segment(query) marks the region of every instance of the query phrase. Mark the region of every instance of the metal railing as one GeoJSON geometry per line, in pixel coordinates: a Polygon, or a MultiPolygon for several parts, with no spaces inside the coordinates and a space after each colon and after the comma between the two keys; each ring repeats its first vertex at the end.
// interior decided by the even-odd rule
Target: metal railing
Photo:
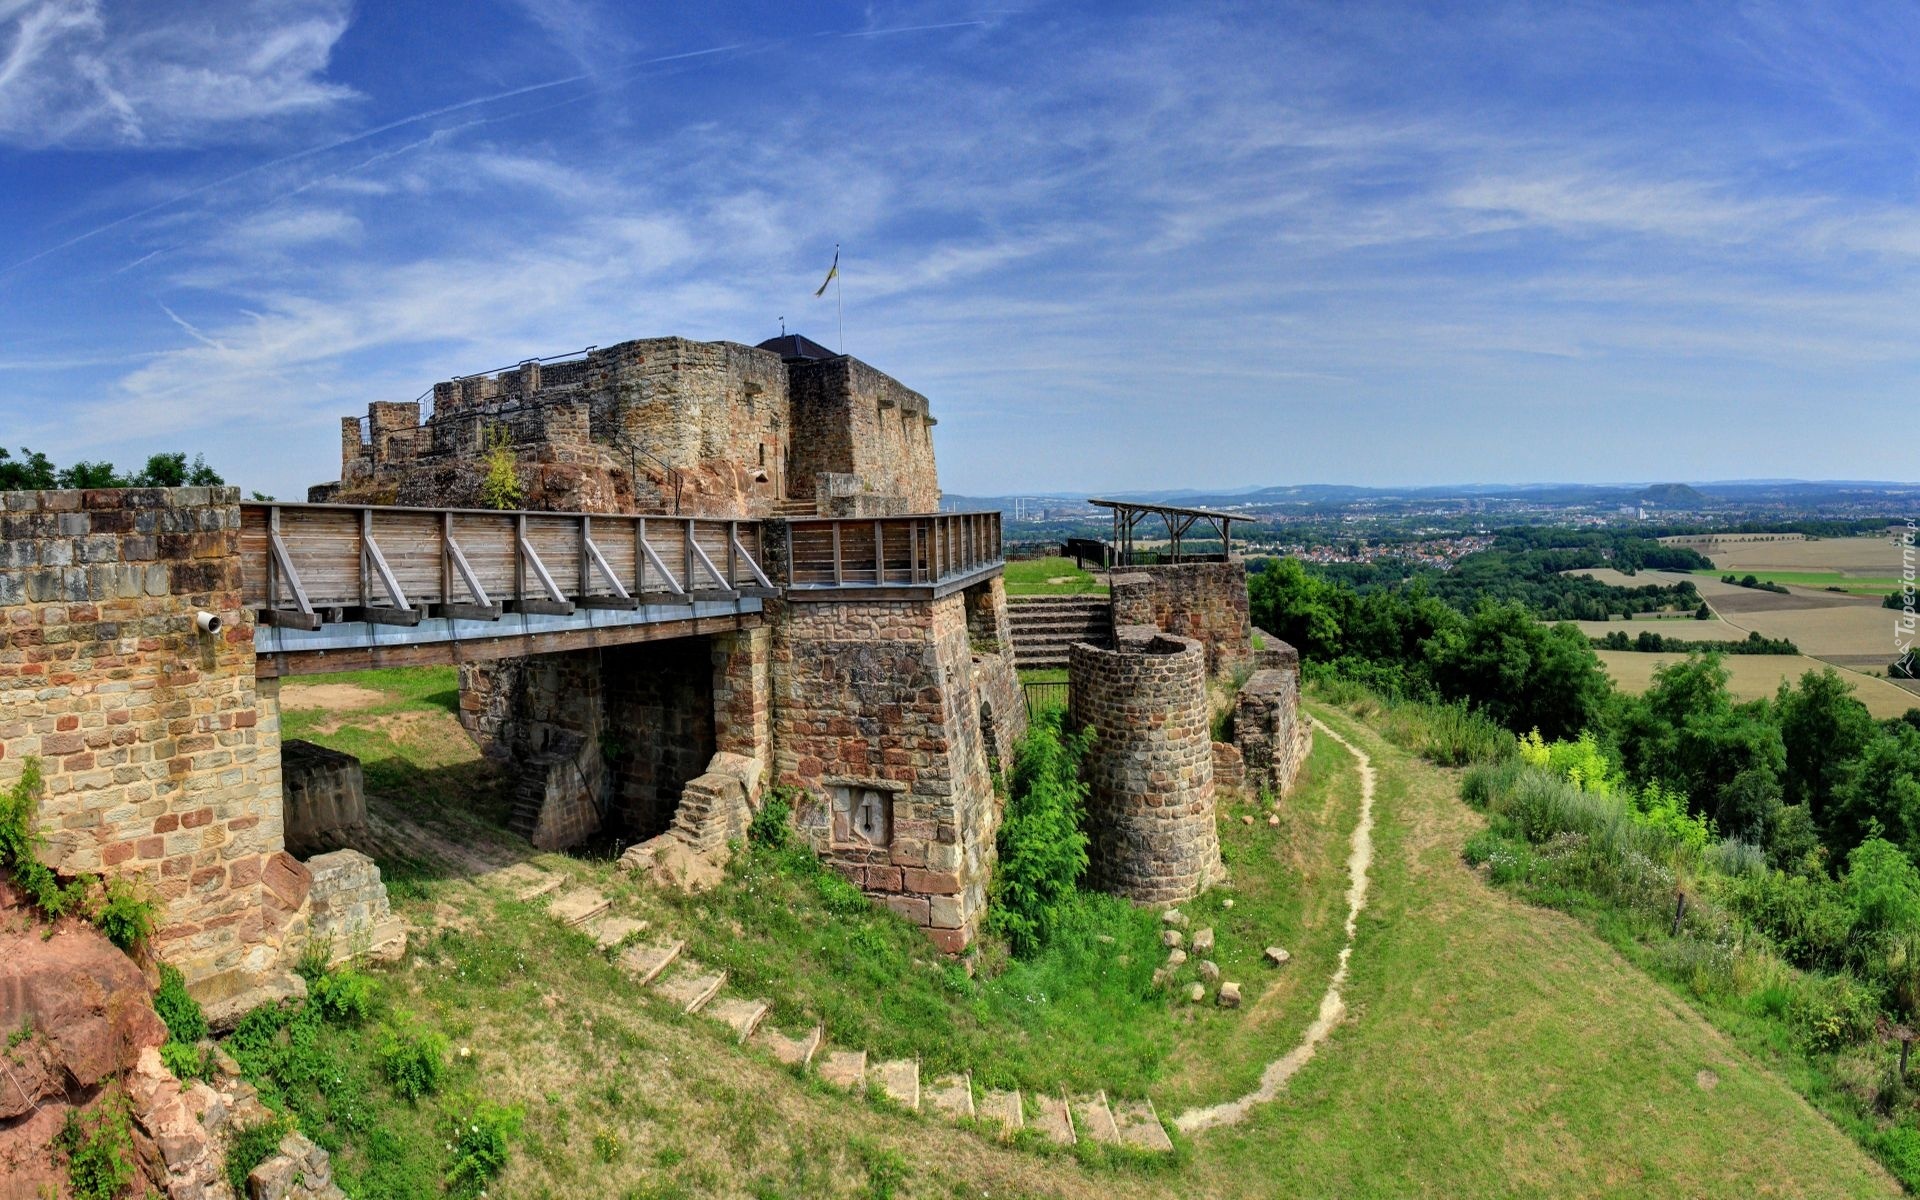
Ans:
{"type": "Polygon", "coordinates": [[[268,623],[315,630],[325,621],[356,620],[410,626],[429,616],[494,621],[507,611],[568,616],[578,608],[624,608],[776,594],[760,563],[761,524],[753,520],[332,505],[248,504],[242,506],[241,557],[244,601],[268,623]]]}
{"type": "Polygon", "coordinates": [[[936,588],[993,574],[1005,566],[999,512],[976,512],[869,518],[799,518],[786,523],[786,583],[792,591],[861,588],[936,588]]]}

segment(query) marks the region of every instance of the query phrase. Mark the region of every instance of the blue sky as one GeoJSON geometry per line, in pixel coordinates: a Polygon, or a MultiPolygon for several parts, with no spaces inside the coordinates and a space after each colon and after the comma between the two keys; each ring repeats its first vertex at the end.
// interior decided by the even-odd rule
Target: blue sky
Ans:
{"type": "Polygon", "coordinates": [[[959,493],[1344,482],[1918,477],[1920,15],[1908,5],[1035,4],[995,9],[932,3],[651,6],[578,0],[460,2],[0,0],[0,443],[129,464],[158,449],[201,450],[235,482],[290,498],[338,474],[338,419],[454,375],[630,337],[666,334],[756,342],[787,326],[834,345],[834,306],[810,295],[842,243],[847,349],[931,396],[944,486],[959,493]]]}

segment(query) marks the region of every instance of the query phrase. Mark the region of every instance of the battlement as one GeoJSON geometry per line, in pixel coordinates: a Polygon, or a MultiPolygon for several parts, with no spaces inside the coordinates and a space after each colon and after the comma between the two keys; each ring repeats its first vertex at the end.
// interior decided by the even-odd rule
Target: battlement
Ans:
{"type": "Polygon", "coordinates": [[[876,515],[934,511],[939,497],[927,398],[850,356],[784,359],[774,349],[666,337],[634,340],[553,361],[530,360],[507,369],[441,381],[415,402],[373,401],[366,416],[342,419],[342,478],[312,490],[310,499],[426,506],[477,506],[488,447],[501,441],[512,451],[528,508],[571,511],[754,515],[799,511],[837,515],[876,515]]]}

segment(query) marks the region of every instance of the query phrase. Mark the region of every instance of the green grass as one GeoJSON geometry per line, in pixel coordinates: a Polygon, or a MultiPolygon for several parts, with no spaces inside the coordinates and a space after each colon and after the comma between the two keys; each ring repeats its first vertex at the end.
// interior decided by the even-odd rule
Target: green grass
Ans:
{"type": "Polygon", "coordinates": [[[1069,683],[1069,671],[1064,668],[1047,668],[1045,669],[1025,669],[1018,672],[1019,678],[1022,684],[1035,683],[1069,683]]]}
{"type": "Polygon", "coordinates": [[[1071,558],[1061,557],[1009,561],[1005,568],[1005,587],[1009,595],[1105,594],[1109,590],[1106,584],[1089,572],[1079,568],[1071,558]]]}
{"type": "MultiPolygon", "coordinates": [[[[1116,1200],[1134,1197],[1672,1195],[1896,1195],[1893,1185],[1844,1135],[1807,1108],[1761,1051],[1742,1049],[1581,922],[1498,893],[1461,863],[1461,848],[1482,822],[1458,801],[1458,773],[1426,765],[1350,714],[1319,704],[1315,709],[1373,756],[1378,778],[1373,886],[1353,955],[1345,1021],[1279,1098],[1236,1127],[1197,1136],[1171,1163],[1145,1167],[1115,1156],[1007,1148],[939,1121],[842,1095],[736,1047],[717,1023],[677,1014],[639,994],[585,935],[468,879],[422,835],[408,836],[396,906],[419,930],[408,962],[381,972],[385,1008],[363,1028],[326,1027],[320,1043],[358,1099],[324,1110],[354,1195],[435,1194],[448,1156],[445,1099],[483,1096],[527,1110],[494,1196],[1058,1196],[1116,1200]],[[443,1094],[410,1107],[377,1070],[381,1028],[402,1018],[471,1048],[443,1094]]],[[[1357,812],[1356,767],[1342,748],[1319,737],[1301,784],[1268,824],[1264,805],[1225,804],[1220,831],[1233,885],[1185,906],[1194,927],[1215,926],[1221,966],[1248,991],[1237,1013],[1141,995],[1141,977],[1161,960],[1156,912],[1089,900],[1054,947],[1028,964],[985,953],[972,979],[906,926],[803,858],[759,849],[741,858],[713,893],[675,897],[603,863],[533,853],[474,817],[470,800],[441,786],[458,728],[427,682],[396,687],[385,738],[406,768],[369,781],[376,816],[501,860],[528,856],[688,941],[688,955],[730,972],[729,992],[772,1000],[774,1024],[797,1031],[820,1019],[833,1046],[922,1056],[923,1078],[964,1065],[979,1083],[1152,1095],[1163,1116],[1248,1089],[1312,1020],[1344,939],[1347,840],[1357,812]],[[1265,944],[1285,944],[1294,960],[1277,972],[1257,961],[1265,944]]],[[[322,737],[346,737],[359,712],[322,737]]]]}
{"type": "Polygon", "coordinates": [[[1761,571],[1727,570],[1717,569],[1694,569],[1691,575],[1719,579],[1730,573],[1740,580],[1752,573],[1759,581],[1817,589],[1837,588],[1847,592],[1863,595],[1882,596],[1902,586],[1902,581],[1895,577],[1866,577],[1833,572],[1761,571]]]}

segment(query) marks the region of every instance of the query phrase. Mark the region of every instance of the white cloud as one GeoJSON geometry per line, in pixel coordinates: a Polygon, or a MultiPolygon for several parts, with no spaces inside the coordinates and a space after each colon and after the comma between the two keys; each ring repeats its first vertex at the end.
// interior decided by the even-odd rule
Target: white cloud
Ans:
{"type": "Polygon", "coordinates": [[[260,0],[106,8],[97,0],[17,0],[0,8],[0,140],[26,145],[173,145],[230,133],[254,121],[322,110],[354,97],[352,89],[324,79],[333,47],[349,24],[349,0],[260,0]]]}

